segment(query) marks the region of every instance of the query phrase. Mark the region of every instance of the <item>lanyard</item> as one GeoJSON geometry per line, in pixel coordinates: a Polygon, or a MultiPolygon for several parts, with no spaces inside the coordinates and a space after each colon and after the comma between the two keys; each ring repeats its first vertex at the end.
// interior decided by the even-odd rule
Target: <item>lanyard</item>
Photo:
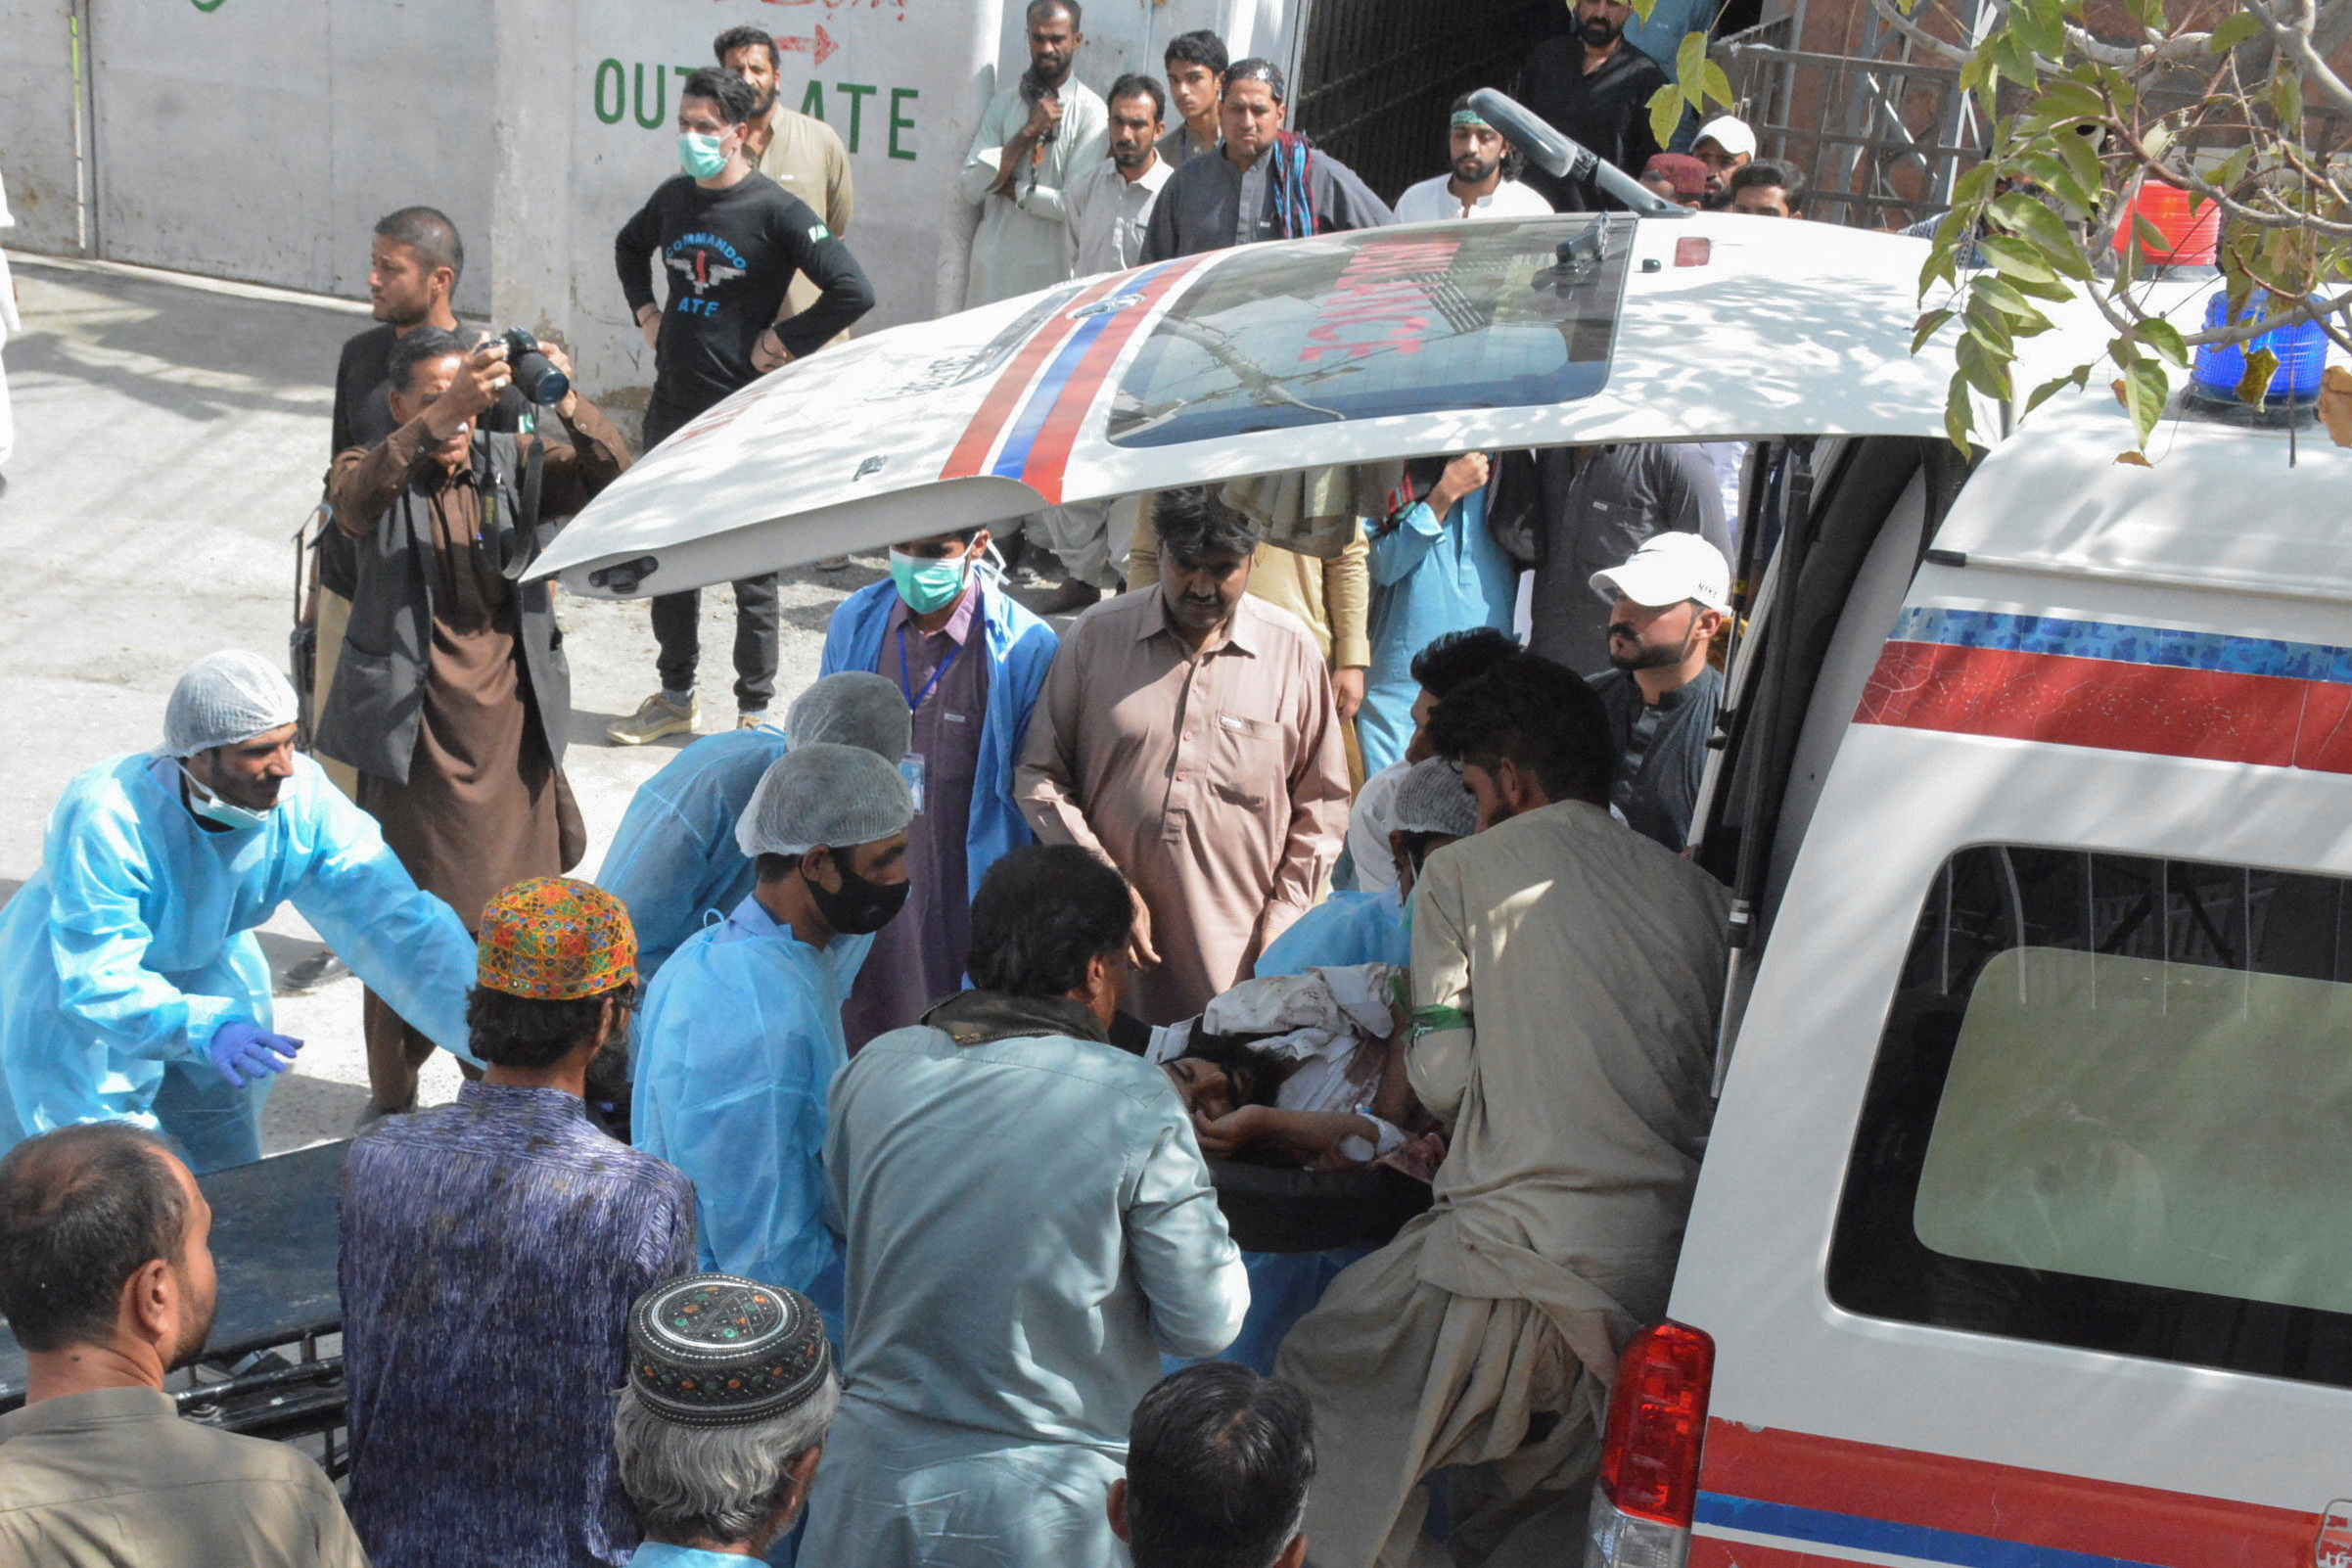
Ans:
{"type": "Polygon", "coordinates": [[[961,643],[956,643],[935,669],[919,695],[912,691],[906,655],[904,635],[905,628],[902,623],[898,629],[898,646],[902,695],[906,697],[910,712],[917,712],[930,697],[962,650],[961,643]]]}

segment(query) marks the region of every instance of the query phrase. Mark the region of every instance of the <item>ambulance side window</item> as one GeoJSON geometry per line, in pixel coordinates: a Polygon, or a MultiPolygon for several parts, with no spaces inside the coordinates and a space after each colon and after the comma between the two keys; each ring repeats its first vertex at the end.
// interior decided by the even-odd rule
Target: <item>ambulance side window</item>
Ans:
{"type": "Polygon", "coordinates": [[[1959,852],[1932,882],[1886,1023],[1848,1171],[1828,1268],[1831,1299],[1856,1314],[2352,1388],[2352,882],[2261,869],[2010,845],[1959,852]]]}

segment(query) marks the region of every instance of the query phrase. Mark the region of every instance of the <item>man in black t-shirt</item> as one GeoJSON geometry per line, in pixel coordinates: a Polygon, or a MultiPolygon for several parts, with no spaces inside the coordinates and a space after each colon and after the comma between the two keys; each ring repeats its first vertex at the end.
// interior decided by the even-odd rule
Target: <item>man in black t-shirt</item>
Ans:
{"type": "Polygon", "coordinates": [[[1610,606],[1609,669],[1588,678],[1602,700],[1617,757],[1610,802],[1633,828],[1678,853],[1684,849],[1722,702],[1724,676],[1709,663],[1710,648],[1731,613],[1729,565],[1721,551],[1694,533],[1671,531],[1648,538],[1622,565],[1591,575],[1591,589],[1610,606]]]}
{"type": "MultiPolygon", "coordinates": [[[[707,67],[692,73],[682,87],[679,114],[681,175],[665,182],[616,238],[616,262],[624,294],[655,355],[656,377],[642,437],[649,450],[682,425],[757,378],[823,346],[868,311],[874,302],[870,286],[851,252],[807,206],[748,164],[744,149],[759,95],[738,73],[707,67]],[[787,286],[804,273],[823,291],[813,305],[784,320],[787,286]],[[652,259],[658,254],[669,287],[666,307],[655,303],[652,259]]],[[[606,733],[615,744],[635,745],[696,728],[695,672],[699,655],[699,592],[656,595],[652,611],[662,689],[606,733]]],[[[764,720],[778,664],[776,578],[771,575],[736,582],[737,625],[734,653],[739,724],[764,720]]]]}
{"type": "MultiPolygon", "coordinates": [[[[1617,0],[1576,0],[1574,34],[1546,39],[1530,53],[1510,92],[1521,104],[1602,160],[1636,175],[1660,149],[1651,133],[1648,103],[1667,78],[1659,66],[1622,36],[1634,8],[1617,0]]],[[[1623,204],[1601,194],[1594,180],[1564,181],[1530,165],[1524,173],[1525,182],[1563,212],[1622,208],[1623,204]]]]}

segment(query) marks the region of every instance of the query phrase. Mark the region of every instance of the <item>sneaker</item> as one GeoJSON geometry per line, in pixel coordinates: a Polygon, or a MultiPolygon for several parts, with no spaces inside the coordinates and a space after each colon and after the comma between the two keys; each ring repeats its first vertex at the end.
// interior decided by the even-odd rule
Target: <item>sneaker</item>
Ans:
{"type": "Polygon", "coordinates": [[[699,702],[691,698],[682,709],[658,692],[645,700],[633,715],[616,721],[606,728],[608,743],[624,746],[642,745],[673,734],[693,734],[699,723],[699,702]]]}

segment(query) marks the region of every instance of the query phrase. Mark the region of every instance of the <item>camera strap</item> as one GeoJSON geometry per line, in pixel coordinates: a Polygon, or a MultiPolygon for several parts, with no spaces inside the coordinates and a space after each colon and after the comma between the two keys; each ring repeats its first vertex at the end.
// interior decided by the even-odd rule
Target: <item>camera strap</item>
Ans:
{"type": "Polygon", "coordinates": [[[510,581],[520,580],[540,551],[536,533],[543,484],[544,439],[534,436],[524,456],[524,471],[521,483],[520,507],[516,523],[517,544],[502,575],[510,581]]]}

